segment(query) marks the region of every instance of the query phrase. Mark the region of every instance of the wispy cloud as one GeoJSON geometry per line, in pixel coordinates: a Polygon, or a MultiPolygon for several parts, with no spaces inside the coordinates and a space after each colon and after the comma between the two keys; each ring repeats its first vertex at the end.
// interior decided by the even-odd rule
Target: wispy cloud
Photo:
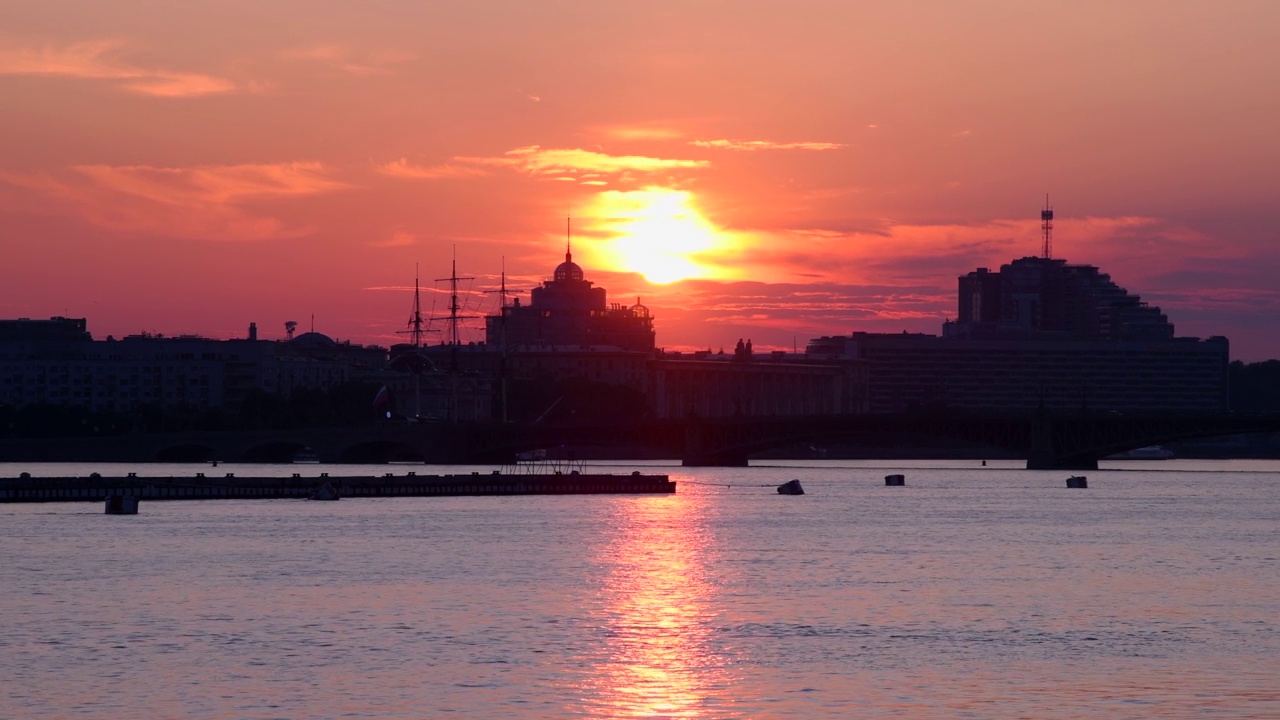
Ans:
{"type": "Polygon", "coordinates": [[[404,158],[382,164],[376,168],[379,173],[405,179],[437,179],[467,177],[487,174],[486,168],[506,168],[544,179],[563,182],[579,182],[590,185],[606,185],[610,176],[651,173],[673,170],[702,168],[710,165],[709,161],[630,155],[612,155],[602,152],[580,149],[550,149],[534,145],[514,149],[496,157],[477,157],[459,156],[446,163],[432,166],[414,165],[404,158]]]}
{"type": "Polygon", "coordinates": [[[316,162],[292,162],[272,164],[249,164],[226,166],[200,166],[188,168],[161,168],[146,166],[117,166],[95,165],[76,166],[75,170],[92,179],[100,187],[153,201],[174,204],[189,204],[193,202],[229,203],[255,198],[309,195],[344,188],[346,184],[330,178],[323,164],[316,162]]]}
{"type": "Polygon", "coordinates": [[[458,158],[458,160],[479,165],[509,167],[537,176],[561,176],[585,172],[612,174],[627,172],[653,172],[676,169],[702,168],[710,165],[708,161],[652,157],[636,155],[610,155],[606,153],[580,149],[550,149],[534,145],[511,150],[500,157],[476,157],[458,158]]]}
{"type": "Polygon", "coordinates": [[[611,125],[598,127],[594,130],[613,140],[622,142],[643,141],[658,141],[675,140],[685,137],[688,133],[668,123],[649,122],[629,124],[611,125]]]}
{"type": "Polygon", "coordinates": [[[385,248],[406,247],[416,244],[418,238],[414,234],[402,228],[397,228],[392,232],[390,236],[381,239],[370,241],[367,245],[377,248],[385,248]]]}
{"type": "Polygon", "coordinates": [[[739,151],[786,150],[823,151],[837,150],[845,147],[845,144],[825,142],[776,142],[764,140],[715,139],[717,140],[694,140],[689,143],[698,147],[739,151]]]}
{"type": "Polygon", "coordinates": [[[55,76],[112,81],[126,91],[159,97],[189,97],[233,92],[239,88],[230,80],[212,75],[141,67],[127,63],[119,57],[125,46],[120,41],[98,40],[62,46],[47,45],[39,47],[0,48],[0,75],[19,75],[55,76]]]}
{"type": "Polygon", "coordinates": [[[488,171],[478,167],[450,164],[445,164],[430,166],[413,165],[405,157],[376,166],[377,172],[388,176],[406,179],[437,179],[467,177],[486,175],[488,171]]]}
{"type": "Polygon", "coordinates": [[[308,234],[309,227],[290,224],[249,205],[274,200],[306,197],[343,189],[349,185],[332,178],[324,165],[314,162],[285,163],[179,168],[91,165],[77,166],[66,176],[0,173],[0,180],[40,192],[75,206],[92,222],[113,229],[168,236],[226,240],[259,240],[308,234]]]}
{"type": "Polygon", "coordinates": [[[392,74],[394,66],[413,60],[415,56],[411,53],[394,49],[358,50],[342,43],[328,43],[286,49],[280,52],[280,58],[293,61],[313,62],[354,75],[364,76],[392,74]]]}

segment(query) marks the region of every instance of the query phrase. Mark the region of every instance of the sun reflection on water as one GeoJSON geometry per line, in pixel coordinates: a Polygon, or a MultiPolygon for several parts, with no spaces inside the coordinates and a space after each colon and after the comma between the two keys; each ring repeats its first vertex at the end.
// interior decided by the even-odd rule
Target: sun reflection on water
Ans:
{"type": "Polygon", "coordinates": [[[583,697],[593,714],[618,717],[708,718],[707,697],[726,685],[726,658],[712,646],[715,585],[707,578],[706,563],[713,548],[699,522],[698,503],[675,497],[658,499],[640,498],[621,504],[617,536],[602,547],[598,562],[605,571],[594,615],[604,644],[593,653],[596,662],[583,697]]]}

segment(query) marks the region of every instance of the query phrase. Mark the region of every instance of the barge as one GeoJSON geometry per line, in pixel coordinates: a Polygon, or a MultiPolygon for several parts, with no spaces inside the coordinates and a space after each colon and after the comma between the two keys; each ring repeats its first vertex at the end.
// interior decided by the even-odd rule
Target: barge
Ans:
{"type": "Polygon", "coordinates": [[[666,475],[641,474],[638,470],[628,475],[583,473],[578,471],[544,474],[494,472],[490,474],[474,472],[468,474],[422,475],[411,472],[401,475],[389,473],[379,476],[331,476],[327,473],[306,477],[296,472],[290,477],[236,476],[233,472],[217,477],[198,472],[194,477],[148,477],[130,473],[125,476],[53,477],[0,478],[0,503],[41,502],[101,502],[110,496],[128,496],[143,500],[249,499],[310,499],[326,484],[343,498],[517,495],[636,494],[674,493],[677,485],[666,475]]]}

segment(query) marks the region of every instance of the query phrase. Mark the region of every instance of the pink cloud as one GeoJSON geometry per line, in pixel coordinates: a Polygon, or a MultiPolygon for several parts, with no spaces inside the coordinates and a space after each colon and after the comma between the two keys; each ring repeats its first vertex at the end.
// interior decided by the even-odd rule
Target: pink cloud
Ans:
{"type": "Polygon", "coordinates": [[[510,150],[501,157],[460,157],[455,159],[461,162],[486,166],[509,167],[535,176],[550,177],[579,174],[583,172],[607,174],[634,172],[650,173],[667,170],[704,168],[710,165],[708,161],[652,157],[637,155],[611,155],[606,153],[580,149],[551,149],[533,145],[510,150]]]}
{"type": "Polygon", "coordinates": [[[250,203],[276,199],[305,197],[346,188],[346,184],[331,178],[322,164],[313,162],[175,168],[91,165],[73,167],[73,174],[62,178],[46,173],[28,176],[0,173],[0,180],[48,195],[78,207],[91,222],[111,229],[159,235],[224,240],[259,240],[308,234],[311,230],[247,208],[250,203]]]}
{"type": "Polygon", "coordinates": [[[397,229],[392,232],[390,236],[382,239],[369,242],[368,245],[377,248],[389,248],[406,247],[414,245],[419,241],[414,234],[403,229],[397,229]]]}
{"type": "Polygon", "coordinates": [[[376,169],[381,174],[404,179],[436,179],[470,177],[486,175],[486,171],[481,168],[447,164],[428,166],[413,165],[405,157],[379,165],[376,169]]]}
{"type": "Polygon", "coordinates": [[[120,42],[101,40],[73,44],[61,47],[48,45],[40,47],[0,48],[0,75],[40,75],[116,81],[118,86],[130,92],[159,97],[185,97],[227,93],[237,90],[236,84],[227,79],[205,74],[143,68],[131,65],[115,57],[124,45],[120,42]]]}
{"type": "Polygon", "coordinates": [[[611,139],[622,142],[675,140],[686,136],[687,132],[668,123],[633,123],[629,124],[608,125],[596,128],[595,131],[611,139]]]}
{"type": "Polygon", "coordinates": [[[391,49],[367,50],[358,50],[342,43],[330,43],[291,48],[281,51],[280,58],[290,61],[301,61],[318,63],[353,75],[364,76],[391,74],[393,66],[411,61],[415,57],[412,53],[391,49]]]}
{"type": "Polygon", "coordinates": [[[740,151],[783,150],[827,151],[841,149],[846,146],[840,143],[820,142],[776,142],[764,140],[750,140],[718,139],[716,140],[700,140],[690,141],[691,145],[704,148],[740,151]]]}

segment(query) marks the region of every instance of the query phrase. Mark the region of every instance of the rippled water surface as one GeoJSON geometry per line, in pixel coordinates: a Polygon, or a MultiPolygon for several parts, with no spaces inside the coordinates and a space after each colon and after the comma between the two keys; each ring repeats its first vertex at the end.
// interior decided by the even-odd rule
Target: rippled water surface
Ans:
{"type": "MultiPolygon", "coordinates": [[[[621,717],[722,718],[1278,718],[1280,703],[1280,462],[1118,462],[1090,475],[1088,490],[1065,489],[1066,473],[1022,471],[1013,464],[831,462],[736,469],[645,468],[670,473],[681,484],[675,496],[558,496],[530,497],[148,502],[137,516],[105,516],[97,503],[0,505],[0,718],[504,718],[621,717]],[[779,497],[772,486],[798,477],[809,494],[779,497]],[[904,472],[907,487],[883,487],[884,473],[904,472]]],[[[0,475],[115,472],[125,468],[0,465],[0,475]]],[[[194,475],[195,466],[141,466],[139,475],[194,475]]],[[[238,474],[297,472],[298,467],[226,466],[238,474]]],[[[640,465],[591,468],[624,473],[640,465]]]]}

